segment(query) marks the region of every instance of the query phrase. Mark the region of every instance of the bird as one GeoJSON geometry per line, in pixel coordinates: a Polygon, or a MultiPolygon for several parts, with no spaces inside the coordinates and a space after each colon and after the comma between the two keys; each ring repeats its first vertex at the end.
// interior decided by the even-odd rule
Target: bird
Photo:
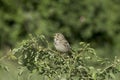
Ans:
{"type": "Polygon", "coordinates": [[[55,33],[54,38],[54,45],[57,51],[64,53],[69,52],[71,51],[71,47],[69,43],[66,39],[62,33],[55,33]]]}

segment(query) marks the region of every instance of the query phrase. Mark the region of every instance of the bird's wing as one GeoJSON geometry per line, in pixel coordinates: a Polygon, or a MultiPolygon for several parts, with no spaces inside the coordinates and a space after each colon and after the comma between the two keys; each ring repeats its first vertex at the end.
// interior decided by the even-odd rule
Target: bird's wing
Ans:
{"type": "Polygon", "coordinates": [[[71,49],[70,45],[66,39],[64,42],[65,43],[64,46],[65,46],[70,49],[71,49]]]}

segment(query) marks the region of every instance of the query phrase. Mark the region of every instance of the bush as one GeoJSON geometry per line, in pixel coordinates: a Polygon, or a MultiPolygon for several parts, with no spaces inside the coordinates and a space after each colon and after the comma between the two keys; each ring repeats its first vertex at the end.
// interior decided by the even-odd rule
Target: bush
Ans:
{"type": "Polygon", "coordinates": [[[31,36],[30,39],[23,41],[21,45],[17,48],[15,48],[12,52],[16,58],[19,64],[20,64],[24,67],[28,67],[27,68],[33,75],[35,72],[39,73],[41,79],[43,79],[50,80],[48,79],[57,80],[115,80],[119,79],[120,69],[120,60],[116,58],[115,59],[115,60],[111,62],[107,59],[104,59],[97,56],[94,49],[90,47],[90,45],[86,43],[82,42],[80,42],[79,47],[73,51],[71,56],[65,53],[61,53],[49,47],[49,43],[43,35],[38,35],[40,36],[31,36]]]}

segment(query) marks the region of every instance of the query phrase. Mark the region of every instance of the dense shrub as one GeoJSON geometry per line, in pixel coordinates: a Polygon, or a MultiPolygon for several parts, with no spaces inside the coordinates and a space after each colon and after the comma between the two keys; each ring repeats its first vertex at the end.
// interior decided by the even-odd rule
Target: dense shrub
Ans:
{"type": "MultiPolygon", "coordinates": [[[[19,64],[24,67],[28,67],[27,68],[33,75],[36,71],[41,77],[39,78],[44,80],[44,79],[48,80],[52,79],[53,80],[117,80],[119,79],[118,75],[120,74],[120,60],[116,58],[115,59],[115,60],[111,62],[107,59],[104,59],[97,56],[95,51],[94,49],[90,47],[90,45],[83,42],[80,42],[79,46],[80,47],[72,52],[72,56],[69,56],[69,55],[65,53],[61,53],[49,47],[49,43],[42,34],[41,36],[34,36],[36,37],[31,36],[31,38],[27,40],[23,41],[23,43],[19,47],[14,49],[12,52],[16,58],[19,64]]],[[[22,77],[21,75],[18,76],[22,77]]],[[[20,68],[22,69],[24,68],[20,68]]],[[[21,70],[23,71],[25,70],[21,70]]],[[[20,73],[22,73],[21,71],[20,73]]]]}

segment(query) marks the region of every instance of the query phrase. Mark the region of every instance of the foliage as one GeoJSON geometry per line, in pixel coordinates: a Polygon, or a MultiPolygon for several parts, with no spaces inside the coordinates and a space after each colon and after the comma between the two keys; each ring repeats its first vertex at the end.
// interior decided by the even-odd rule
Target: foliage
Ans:
{"type": "Polygon", "coordinates": [[[41,78],[46,79],[67,79],[71,78],[78,79],[79,77],[85,79],[104,80],[102,79],[109,80],[120,80],[119,73],[120,69],[119,64],[120,61],[117,58],[113,59],[115,56],[119,57],[120,47],[119,43],[120,39],[120,1],[118,0],[85,0],[0,0],[0,56],[0,80],[6,80],[11,77],[11,80],[16,80],[17,77],[20,80],[33,80],[31,78],[39,80],[41,78]],[[72,47],[74,51],[72,55],[73,59],[66,54],[62,54],[52,49],[52,40],[50,36],[56,32],[62,32],[70,42],[72,47]],[[29,39],[24,41],[18,48],[16,48],[11,52],[5,53],[16,46],[21,40],[28,38],[28,33],[37,34],[43,34],[46,36],[47,40],[42,36],[34,36],[29,39]],[[21,65],[19,69],[16,68],[15,62],[8,59],[10,58],[18,61],[21,65]],[[30,74],[29,71],[31,71],[31,75],[36,77],[28,77],[28,79],[24,78],[26,73],[30,74]],[[89,46],[89,44],[81,43],[78,45],[79,41],[91,43],[91,45],[94,49],[89,46]],[[102,54],[102,58],[98,57],[98,55],[101,56],[102,54]],[[106,59],[106,55],[109,58],[111,59],[106,59]],[[5,55],[3,58],[1,56],[5,55]],[[94,48],[96,51],[95,53],[94,48]],[[76,75],[73,74],[76,73],[76,75]]]}
{"type": "MultiPolygon", "coordinates": [[[[79,47],[79,48],[73,51],[71,56],[65,53],[61,53],[49,47],[49,43],[43,35],[35,36],[31,36],[30,39],[23,41],[23,43],[17,48],[13,49],[12,53],[16,58],[19,64],[24,67],[27,67],[28,70],[31,71],[32,74],[39,73],[41,79],[50,80],[117,80],[120,73],[120,60],[116,58],[115,59],[113,62],[111,62],[107,59],[103,59],[97,56],[95,50],[92,48],[91,48],[89,44],[82,42],[80,42],[79,47]],[[92,64],[96,64],[96,66],[94,65],[92,64]]],[[[21,70],[19,74],[20,77],[22,77],[21,74],[24,70],[22,67],[21,70]]]]}

